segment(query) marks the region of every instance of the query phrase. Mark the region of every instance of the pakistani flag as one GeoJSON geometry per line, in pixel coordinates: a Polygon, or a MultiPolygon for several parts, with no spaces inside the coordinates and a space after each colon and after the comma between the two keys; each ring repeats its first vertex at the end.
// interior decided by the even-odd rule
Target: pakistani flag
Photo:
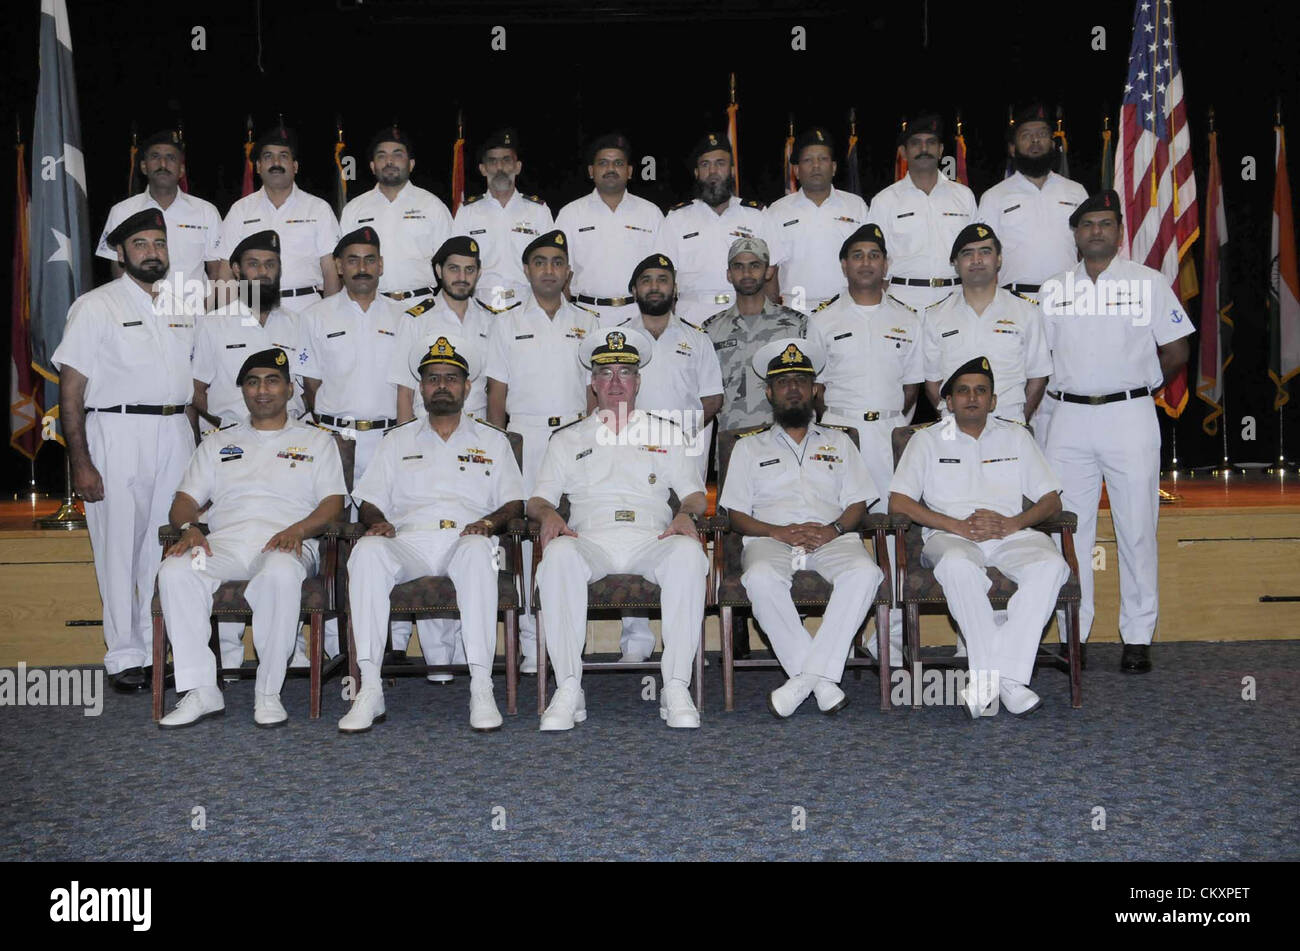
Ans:
{"type": "Polygon", "coordinates": [[[49,360],[61,340],[71,302],[91,288],[91,248],[89,238],[85,167],[76,95],[69,21],[65,0],[42,0],[39,57],[39,78],[32,148],[32,195],[30,208],[32,365],[45,377],[47,415],[58,419],[58,376],[49,360]]]}

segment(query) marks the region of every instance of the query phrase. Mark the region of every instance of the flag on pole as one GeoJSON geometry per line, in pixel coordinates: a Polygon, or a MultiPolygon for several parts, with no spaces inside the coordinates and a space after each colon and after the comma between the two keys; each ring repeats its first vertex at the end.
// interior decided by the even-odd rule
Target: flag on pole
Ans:
{"type": "Polygon", "coordinates": [[[956,124],[956,140],[955,147],[956,181],[961,184],[969,186],[969,182],[967,170],[967,148],[962,129],[962,120],[958,114],[956,124]]]}
{"type": "Polygon", "coordinates": [[[1206,209],[1203,257],[1203,273],[1205,292],[1201,295],[1200,354],[1196,394],[1209,408],[1201,426],[1208,436],[1218,435],[1219,419],[1223,414],[1224,372],[1232,359],[1231,344],[1233,321],[1229,315],[1232,305],[1226,267],[1226,252],[1228,240],[1222,194],[1221,172],[1218,158],[1217,133],[1213,127],[1214,116],[1211,110],[1209,140],[1209,172],[1206,196],[1206,209]]]}
{"type": "Polygon", "coordinates": [[[1054,146],[1061,156],[1058,173],[1065,178],[1069,178],[1068,148],[1068,142],[1063,126],[1063,109],[1058,105],[1056,112],[1056,127],[1052,134],[1054,146]]]}
{"type": "Polygon", "coordinates": [[[1114,159],[1112,135],[1109,116],[1103,116],[1102,153],[1100,177],[1100,186],[1102,190],[1109,190],[1113,188],[1114,170],[1114,159]]]}
{"type": "Polygon", "coordinates": [[[851,108],[849,121],[850,127],[847,150],[845,158],[845,189],[850,192],[861,197],[862,193],[857,147],[858,139],[856,129],[856,110],[851,108]]]}
{"type": "MultiPolygon", "coordinates": [[[[1125,86],[1115,166],[1115,190],[1119,193],[1124,213],[1123,246],[1131,259],[1161,272],[1184,303],[1196,293],[1193,260],[1188,253],[1199,234],[1197,196],[1181,71],[1176,50],[1171,0],[1136,0],[1127,82],[1125,86]],[[1180,274],[1184,267],[1193,269],[1190,282],[1180,274]]],[[[1155,400],[1171,416],[1178,417],[1188,399],[1186,367],[1182,369],[1155,400]]]]}
{"type": "Polygon", "coordinates": [[[138,176],[139,172],[137,159],[139,151],[138,146],[138,130],[135,122],[132,121],[128,163],[128,184],[126,196],[130,197],[138,191],[138,176]]]}
{"type": "Polygon", "coordinates": [[[799,186],[794,164],[792,164],[795,139],[793,115],[791,115],[788,124],[788,130],[783,152],[783,167],[786,180],[785,194],[793,194],[798,190],[799,186]]]}
{"type": "MultiPolygon", "coordinates": [[[[899,181],[907,174],[908,166],[903,146],[900,145],[896,150],[894,169],[894,181],[899,181]]],[[[907,121],[903,120],[901,124],[900,131],[905,132],[907,128],[907,121]]]]}
{"type": "Polygon", "coordinates": [[[183,165],[183,170],[178,180],[178,186],[181,191],[187,194],[190,192],[188,177],[188,164],[185,160],[186,156],[184,141],[184,135],[183,122],[178,120],[177,127],[177,137],[180,143],[183,165]]]}
{"type": "Polygon", "coordinates": [[[1284,128],[1279,122],[1276,126],[1276,174],[1270,250],[1270,283],[1268,301],[1269,308],[1270,350],[1269,375],[1276,388],[1273,408],[1278,411],[1290,400],[1289,383],[1300,371],[1300,273],[1297,262],[1292,199],[1286,163],[1284,128]]]}
{"type": "MultiPolygon", "coordinates": [[[[1015,115],[1015,109],[1014,104],[1008,106],[1008,124],[1007,129],[1008,141],[1014,141],[1015,115]]],[[[1009,178],[1015,173],[1014,158],[1009,154],[1006,161],[1004,171],[1004,179],[1009,178]]]]}
{"type": "Polygon", "coordinates": [[[463,128],[463,115],[458,111],[457,130],[457,138],[453,147],[451,194],[451,211],[454,216],[465,200],[465,142],[463,128]]]}
{"type": "Polygon", "coordinates": [[[255,189],[254,163],[252,153],[254,148],[253,133],[253,120],[251,114],[246,118],[246,141],[244,145],[244,165],[241,189],[241,197],[248,197],[255,189]]]}
{"type": "MultiPolygon", "coordinates": [[[[33,176],[30,215],[32,367],[47,380],[44,404],[47,416],[58,420],[58,376],[49,360],[61,341],[69,307],[77,297],[91,288],[91,246],[88,228],[85,163],[82,147],[69,24],[65,0],[42,0],[39,48],[39,76],[32,153],[40,172],[33,176]]],[[[50,436],[62,443],[62,437],[52,428],[50,436]]]]}
{"type": "Polygon", "coordinates": [[[727,136],[731,146],[734,188],[732,193],[739,195],[738,131],[737,122],[738,104],[736,98],[736,84],[735,73],[730,73],[730,100],[727,110],[728,119],[727,136]]]}
{"type": "Polygon", "coordinates": [[[40,378],[33,372],[31,362],[28,221],[28,187],[26,169],[25,147],[20,138],[16,143],[16,189],[12,279],[10,445],[30,460],[34,458],[40,445],[41,421],[43,414],[40,407],[40,378]]]}
{"type": "Polygon", "coordinates": [[[337,216],[341,217],[347,201],[347,182],[342,163],[342,157],[346,147],[342,125],[341,116],[336,116],[336,125],[337,139],[334,149],[334,163],[336,167],[335,200],[335,211],[337,216]]]}

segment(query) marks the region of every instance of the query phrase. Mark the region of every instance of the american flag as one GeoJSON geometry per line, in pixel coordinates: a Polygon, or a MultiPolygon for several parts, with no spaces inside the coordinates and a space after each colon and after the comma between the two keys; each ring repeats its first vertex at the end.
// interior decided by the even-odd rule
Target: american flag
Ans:
{"type": "MultiPolygon", "coordinates": [[[[1137,0],[1128,75],[1124,91],[1113,185],[1121,198],[1125,223],[1124,247],[1131,259],[1161,272],[1184,302],[1196,293],[1193,258],[1185,258],[1192,273],[1180,279],[1180,264],[1199,235],[1197,197],[1181,71],[1176,50],[1171,0],[1137,0]]],[[[1163,401],[1171,415],[1178,415],[1187,399],[1186,369],[1167,386],[1163,401]]]]}

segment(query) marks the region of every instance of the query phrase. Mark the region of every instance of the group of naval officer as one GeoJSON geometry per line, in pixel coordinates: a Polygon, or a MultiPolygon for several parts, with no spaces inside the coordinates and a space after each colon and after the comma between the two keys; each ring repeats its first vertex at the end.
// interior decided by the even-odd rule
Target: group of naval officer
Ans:
{"type": "MultiPolygon", "coordinates": [[[[1063,562],[1030,526],[1062,507],[1079,513],[1078,548],[1091,552],[1103,479],[1120,549],[1122,670],[1146,671],[1157,617],[1156,529],[1159,433],[1151,397],[1186,361],[1191,323],[1160,275],[1120,256],[1121,211],[1114,192],[1093,194],[1057,174],[1045,110],[1034,105],[1018,113],[1007,144],[1016,172],[975,201],[970,190],[938,173],[944,127],[937,115],[916,116],[898,140],[909,172],[867,202],[834,188],[834,142],[824,128],[802,134],[791,157],[801,188],[767,208],[735,197],[729,143],[715,131],[691,151],[696,196],[667,212],[627,191],[634,153],[622,134],[598,137],[586,152],[593,191],[559,212],[514,188],[522,166],[516,132],[502,129],[479,145],[479,169],[488,187],[451,216],[439,198],[409,182],[415,152],[405,129],[381,129],[368,148],[376,187],[349,202],[339,225],[327,203],[296,188],[297,137],[282,126],[261,137],[254,152],[263,187],[219,216],[213,206],[179,190],[185,145],[171,132],[151,137],[141,153],[148,189],[113,208],[100,246],[118,278],[76,300],[56,355],[74,486],[85,502],[104,614],[107,671],[119,691],[149,685],[150,602],[157,579],[184,698],[162,725],[183,726],[223,710],[216,672],[243,661],[242,624],[222,625],[220,666],[203,636],[212,595],[221,580],[248,579],[258,666],[254,716],[260,726],[286,721],[278,695],[298,630],[297,585],[319,566],[314,538],[331,519],[348,516],[368,526],[349,566],[362,685],[340,730],[363,731],[385,714],[378,671],[387,641],[404,656],[411,624],[387,623],[387,594],[400,580],[442,572],[457,579],[461,619],[418,621],[426,662],[469,664],[472,727],[499,727],[489,674],[495,641],[494,535],[524,509],[542,524],[538,579],[558,688],[541,728],[566,729],[586,716],[580,681],[586,582],[613,571],[642,572],[664,588],[662,715],[671,727],[699,725],[687,688],[703,610],[705,563],[696,535],[712,429],[747,428],[718,502],[745,538],[745,579],[756,617],[791,679],[769,701],[784,716],[810,695],[828,712],[843,706],[842,664],[880,578],[853,530],[867,508],[888,506],[918,521],[973,664],[1002,670],[1002,704],[1013,713],[1036,708],[1024,659],[1049,617],[1063,562]],[[795,562],[822,573],[836,587],[817,637],[804,632],[787,594],[795,562]],[[171,275],[235,278],[258,291],[197,315],[175,298],[171,275]],[[889,434],[910,420],[923,389],[946,423],[917,433],[895,472],[889,434]],[[987,608],[985,564],[1015,576],[1023,593],[1003,617],[987,608]],[[653,447],[626,437],[643,413],[670,416],[676,437],[653,447]],[[154,531],[167,520],[183,535],[162,560],[154,531]],[[500,429],[522,435],[522,468],[500,429]],[[567,524],[554,509],[562,493],[572,502],[567,524]]],[[[623,660],[646,660],[655,643],[645,618],[624,618],[623,660]]],[[[522,671],[536,672],[536,633],[530,611],[521,620],[522,671]]],[[[1091,558],[1080,558],[1082,639],[1092,622],[1091,558]]],[[[890,611],[892,658],[901,658],[901,612],[890,611]]],[[[969,696],[972,715],[988,711],[992,696],[969,696]]]]}

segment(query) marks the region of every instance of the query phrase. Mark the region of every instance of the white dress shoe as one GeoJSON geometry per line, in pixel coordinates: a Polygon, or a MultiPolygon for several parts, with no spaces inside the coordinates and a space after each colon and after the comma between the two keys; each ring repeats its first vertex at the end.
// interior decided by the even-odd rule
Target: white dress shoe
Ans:
{"type": "Polygon", "coordinates": [[[848,705],[849,701],[847,696],[837,684],[828,680],[819,677],[813,687],[813,691],[820,711],[826,714],[834,714],[848,705]]]}
{"type": "Polygon", "coordinates": [[[653,650],[645,650],[639,647],[632,647],[623,652],[619,661],[621,663],[642,663],[648,660],[653,650]]]}
{"type": "Polygon", "coordinates": [[[999,691],[1002,706],[1011,714],[1018,717],[1028,715],[1038,709],[1042,703],[1041,698],[1026,685],[1003,678],[1000,682],[999,691]]]}
{"type": "Polygon", "coordinates": [[[339,720],[338,731],[345,733],[359,733],[369,731],[374,723],[384,721],[386,714],[382,690],[377,686],[373,688],[363,687],[354,700],[351,708],[347,714],[339,720]]]}
{"type": "Polygon", "coordinates": [[[584,722],[587,717],[585,706],[585,696],[582,688],[566,684],[558,689],[541,718],[539,731],[560,731],[571,730],[576,723],[584,722]]]}
{"type": "Polygon", "coordinates": [[[537,660],[535,655],[530,655],[524,654],[522,658],[519,669],[520,674],[536,675],[537,671],[537,660]]]}
{"type": "Polygon", "coordinates": [[[470,715],[470,727],[477,731],[488,732],[500,729],[503,719],[494,700],[492,682],[486,679],[480,683],[471,682],[470,715]]]}
{"type": "Polygon", "coordinates": [[[431,672],[426,674],[426,681],[433,684],[443,685],[452,683],[455,678],[453,674],[445,672],[431,672]]]}
{"type": "Polygon", "coordinates": [[[278,694],[274,695],[255,694],[254,719],[256,725],[260,727],[276,727],[285,724],[288,719],[287,713],[282,705],[278,694]]]}
{"type": "Polygon", "coordinates": [[[769,696],[769,709],[775,715],[781,718],[786,718],[792,715],[813,691],[815,679],[807,674],[798,674],[788,680],[785,684],[773,691],[769,696]]]}
{"type": "Polygon", "coordinates": [[[689,687],[683,684],[675,681],[664,686],[661,692],[660,714],[670,728],[694,729],[700,727],[700,716],[691,698],[689,687]]]}
{"type": "Polygon", "coordinates": [[[187,691],[173,711],[160,720],[158,725],[161,730],[189,726],[207,717],[218,716],[224,713],[225,706],[221,691],[215,687],[201,687],[187,691]]]}
{"type": "Polygon", "coordinates": [[[989,685],[973,677],[960,692],[960,696],[966,708],[972,719],[977,719],[983,716],[996,716],[997,710],[995,703],[999,698],[999,691],[988,689],[989,685]]]}

